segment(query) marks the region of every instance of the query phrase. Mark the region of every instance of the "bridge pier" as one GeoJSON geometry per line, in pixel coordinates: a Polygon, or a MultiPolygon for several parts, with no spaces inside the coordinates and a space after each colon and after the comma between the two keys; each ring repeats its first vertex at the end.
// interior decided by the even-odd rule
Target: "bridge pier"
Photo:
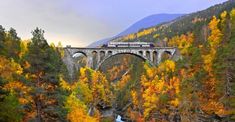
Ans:
{"type": "Polygon", "coordinates": [[[148,59],[152,62],[153,62],[154,65],[153,58],[153,51],[150,51],[150,59],[148,59]]]}
{"type": "Polygon", "coordinates": [[[97,54],[97,65],[99,63],[101,59],[100,60],[101,56],[100,51],[98,51],[97,54]]]}
{"type": "Polygon", "coordinates": [[[143,51],[143,57],[146,57],[146,51],[143,51]]]}
{"type": "Polygon", "coordinates": [[[87,62],[86,66],[90,68],[93,68],[93,55],[92,54],[88,54],[87,57],[87,62]]]}
{"type": "Polygon", "coordinates": [[[160,64],[161,60],[161,57],[163,53],[162,51],[158,51],[157,56],[157,64],[160,64]]]}

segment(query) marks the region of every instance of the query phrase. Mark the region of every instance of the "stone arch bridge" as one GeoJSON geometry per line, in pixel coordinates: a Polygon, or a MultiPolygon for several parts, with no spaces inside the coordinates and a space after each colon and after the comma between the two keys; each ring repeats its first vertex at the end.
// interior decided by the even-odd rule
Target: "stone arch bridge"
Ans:
{"type": "Polygon", "coordinates": [[[67,46],[67,47],[64,48],[70,56],[68,57],[73,58],[74,58],[77,53],[81,53],[87,57],[87,61],[86,65],[91,68],[97,70],[102,64],[105,61],[111,57],[112,57],[119,54],[129,54],[134,55],[138,57],[143,59],[143,60],[147,61],[152,65],[158,65],[161,61],[163,53],[166,53],[170,55],[170,59],[171,58],[175,55],[176,49],[175,47],[109,47],[91,48],[80,48],[67,46]]]}

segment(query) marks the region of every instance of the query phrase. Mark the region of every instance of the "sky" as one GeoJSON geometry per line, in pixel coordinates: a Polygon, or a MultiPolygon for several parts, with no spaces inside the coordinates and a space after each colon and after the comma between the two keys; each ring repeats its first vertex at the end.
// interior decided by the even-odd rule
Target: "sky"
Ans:
{"type": "Polygon", "coordinates": [[[15,29],[21,39],[29,39],[33,36],[31,34],[32,30],[38,27],[45,30],[45,37],[49,43],[53,43],[58,44],[59,40],[64,46],[69,45],[76,47],[83,47],[88,45],[95,41],[97,41],[104,38],[111,37],[119,33],[137,21],[145,17],[153,14],[164,13],[178,13],[183,14],[194,12],[205,9],[213,5],[226,1],[228,0],[158,0],[1,0],[0,5],[0,23],[7,31],[11,27],[15,29]]]}

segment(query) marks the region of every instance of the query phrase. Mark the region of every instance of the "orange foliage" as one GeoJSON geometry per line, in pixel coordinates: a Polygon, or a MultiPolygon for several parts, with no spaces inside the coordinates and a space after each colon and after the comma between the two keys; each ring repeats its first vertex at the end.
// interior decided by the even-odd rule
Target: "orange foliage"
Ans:
{"type": "Polygon", "coordinates": [[[23,84],[22,82],[18,81],[15,81],[11,82],[7,83],[9,84],[4,85],[4,88],[2,88],[8,91],[11,91],[17,94],[19,99],[19,101],[22,105],[25,104],[30,103],[28,102],[33,102],[32,98],[29,94],[29,93],[31,89],[31,88],[23,84]]]}
{"type": "MultiPolygon", "coordinates": [[[[204,82],[203,86],[204,86],[205,91],[202,92],[200,98],[201,96],[201,101],[203,101],[201,106],[203,110],[209,113],[215,112],[215,113],[219,114],[224,113],[224,109],[222,104],[218,101],[219,97],[217,93],[216,95],[216,86],[219,81],[218,82],[213,72],[213,68],[212,66],[216,55],[216,51],[220,44],[222,40],[223,35],[218,26],[220,22],[221,21],[214,16],[213,17],[209,24],[209,27],[211,31],[211,33],[208,39],[209,47],[210,45],[209,51],[208,53],[204,53],[202,56],[204,64],[203,66],[205,70],[206,71],[207,71],[209,75],[204,82]]],[[[222,18],[228,14],[225,12],[221,14],[222,18]]]]}
{"type": "Polygon", "coordinates": [[[126,84],[127,83],[130,81],[130,75],[126,75],[122,77],[120,81],[118,81],[117,86],[118,89],[122,89],[126,84]]]}

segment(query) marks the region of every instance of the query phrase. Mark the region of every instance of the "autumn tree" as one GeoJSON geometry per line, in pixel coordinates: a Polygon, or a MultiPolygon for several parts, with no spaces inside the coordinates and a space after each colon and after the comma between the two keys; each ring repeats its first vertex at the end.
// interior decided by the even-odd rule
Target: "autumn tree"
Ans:
{"type": "Polygon", "coordinates": [[[178,96],[180,91],[179,84],[180,82],[178,78],[173,75],[175,70],[175,62],[174,62],[170,60],[166,60],[157,67],[152,68],[147,65],[145,65],[146,73],[141,76],[141,80],[142,90],[143,91],[142,95],[144,103],[143,104],[144,112],[144,116],[146,119],[151,118],[155,118],[157,117],[153,115],[155,114],[169,114],[169,110],[167,106],[170,105],[176,107],[179,105],[179,100],[178,96]]]}
{"type": "Polygon", "coordinates": [[[14,60],[19,61],[19,58],[21,49],[20,44],[21,44],[20,39],[17,34],[15,29],[11,28],[10,29],[6,34],[5,40],[4,43],[5,46],[4,47],[6,52],[6,56],[9,58],[13,58],[14,60]]]}
{"type": "Polygon", "coordinates": [[[0,56],[0,96],[0,108],[1,106],[0,113],[0,121],[20,121],[22,120],[23,112],[22,106],[19,102],[18,98],[17,97],[18,92],[14,90],[13,87],[8,88],[7,86],[12,83],[16,82],[17,79],[18,81],[17,75],[21,75],[23,70],[20,65],[13,61],[15,60],[12,59],[10,60],[4,57],[5,56],[0,56]]]}
{"type": "Polygon", "coordinates": [[[28,45],[28,50],[26,54],[25,55],[25,59],[29,64],[30,65],[28,69],[26,69],[26,73],[29,73],[29,79],[31,83],[29,85],[33,89],[31,93],[33,97],[34,103],[32,106],[36,105],[35,106],[36,119],[39,121],[54,121],[58,119],[63,121],[63,116],[60,116],[61,111],[63,111],[59,105],[63,105],[59,103],[64,101],[60,101],[58,96],[56,95],[59,95],[59,91],[58,87],[59,83],[59,74],[61,73],[62,63],[59,53],[51,47],[48,44],[45,38],[44,37],[44,31],[38,28],[36,28],[32,33],[33,37],[31,42],[28,45]]]}
{"type": "Polygon", "coordinates": [[[1,55],[5,54],[3,49],[4,49],[5,33],[5,29],[1,26],[3,25],[0,25],[0,50],[1,48],[0,53],[1,55]]]}
{"type": "Polygon", "coordinates": [[[111,106],[112,104],[112,97],[113,99],[112,93],[110,89],[110,85],[105,76],[105,75],[98,71],[95,71],[89,68],[85,67],[80,69],[80,74],[78,79],[79,80],[70,84],[63,79],[61,79],[60,84],[60,85],[63,89],[67,90],[69,94],[66,98],[65,104],[65,108],[68,110],[67,119],[73,122],[82,121],[80,120],[93,121],[99,121],[100,119],[100,114],[103,109],[111,106]]]}
{"type": "MultiPolygon", "coordinates": [[[[222,30],[226,30],[229,32],[222,31],[227,35],[232,35],[227,37],[229,39],[225,41],[224,40],[223,45],[222,45],[217,49],[217,53],[215,59],[213,63],[213,73],[215,74],[215,78],[219,81],[217,85],[217,92],[220,96],[220,99],[223,104],[224,104],[226,113],[222,113],[225,115],[230,115],[234,113],[234,104],[233,106],[234,98],[233,100],[234,94],[232,93],[234,86],[234,68],[235,70],[234,63],[234,55],[235,53],[234,48],[235,44],[234,37],[234,28],[235,28],[234,24],[235,10],[233,9],[230,13],[224,12],[221,15],[222,20],[226,21],[223,23],[221,23],[222,30]],[[229,27],[223,25],[230,21],[231,23],[230,29],[229,27]],[[229,20],[227,19],[230,18],[229,20]]],[[[231,120],[230,119],[232,118],[233,119],[235,118],[233,117],[227,119],[231,120]]]]}

